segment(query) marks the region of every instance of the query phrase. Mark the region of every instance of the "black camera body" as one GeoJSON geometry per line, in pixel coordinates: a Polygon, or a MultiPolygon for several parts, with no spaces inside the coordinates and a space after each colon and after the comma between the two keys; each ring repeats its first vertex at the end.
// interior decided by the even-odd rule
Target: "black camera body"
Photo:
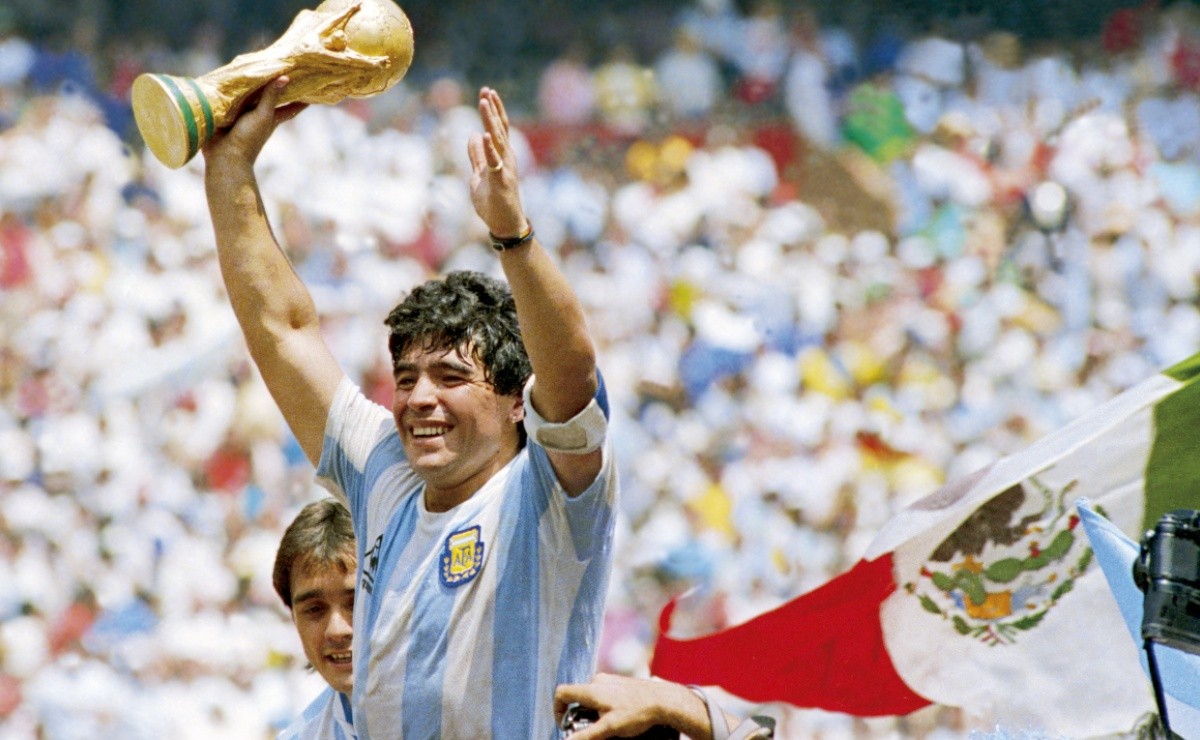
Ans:
{"type": "Polygon", "coordinates": [[[1142,629],[1142,639],[1200,655],[1200,510],[1177,509],[1164,515],[1152,530],[1148,531],[1142,541],[1139,556],[1133,563],[1134,584],[1144,593],[1142,629]]]}

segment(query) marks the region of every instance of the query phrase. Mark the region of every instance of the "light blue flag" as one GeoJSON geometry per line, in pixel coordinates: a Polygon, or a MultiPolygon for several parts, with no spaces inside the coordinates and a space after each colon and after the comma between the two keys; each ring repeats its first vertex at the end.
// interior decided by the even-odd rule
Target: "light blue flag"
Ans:
{"type": "MultiPolygon", "coordinates": [[[[1080,498],[1075,504],[1086,534],[1130,635],[1140,652],[1142,665],[1149,682],[1149,669],[1141,632],[1144,594],[1133,581],[1132,567],[1140,552],[1140,544],[1133,541],[1106,518],[1092,509],[1089,500],[1080,498]]],[[[1156,643],[1153,648],[1167,702],[1167,715],[1172,730],[1186,738],[1200,738],[1200,656],[1156,643]]]]}

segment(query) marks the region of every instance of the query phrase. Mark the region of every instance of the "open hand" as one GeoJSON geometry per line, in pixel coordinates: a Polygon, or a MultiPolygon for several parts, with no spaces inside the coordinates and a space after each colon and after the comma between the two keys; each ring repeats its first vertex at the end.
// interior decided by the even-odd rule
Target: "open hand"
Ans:
{"type": "Polygon", "coordinates": [[[470,189],[472,202],[477,212],[492,233],[499,237],[517,236],[525,232],[527,224],[520,202],[516,158],[509,137],[509,120],[501,98],[495,90],[485,87],[480,90],[478,106],[485,133],[472,135],[468,144],[468,154],[471,164],[470,189]]]}

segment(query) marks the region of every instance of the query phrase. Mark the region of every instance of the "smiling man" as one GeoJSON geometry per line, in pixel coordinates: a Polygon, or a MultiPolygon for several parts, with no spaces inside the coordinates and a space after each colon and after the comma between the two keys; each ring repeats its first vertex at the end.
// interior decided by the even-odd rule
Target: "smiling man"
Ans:
{"type": "Polygon", "coordinates": [[[341,502],[327,498],[306,505],[286,530],[276,554],[272,579],[275,590],[291,614],[309,664],[329,685],[278,738],[282,740],[315,740],[323,738],[351,740],[355,737],[349,700],[353,683],[352,660],[352,623],[355,598],[356,550],[353,528],[349,512],[341,502]]]}
{"type": "Polygon", "coordinates": [[[499,94],[485,87],[477,100],[483,131],[472,136],[468,148],[472,205],[488,229],[506,282],[463,271],[418,286],[386,319],[396,389],[391,411],[371,402],[342,371],[325,343],[312,299],[276,242],[263,210],[253,164],[273,129],[300,109],[274,107],[286,79],[268,85],[259,103],[205,148],[207,192],[223,277],[252,357],[321,482],[349,506],[358,543],[358,584],[354,613],[353,726],[359,738],[547,738],[554,735],[554,686],[586,681],[592,674],[611,562],[616,478],[607,429],[607,401],[580,303],[551,257],[540,246],[520,203],[516,159],[508,141],[509,123],[499,94]]]}

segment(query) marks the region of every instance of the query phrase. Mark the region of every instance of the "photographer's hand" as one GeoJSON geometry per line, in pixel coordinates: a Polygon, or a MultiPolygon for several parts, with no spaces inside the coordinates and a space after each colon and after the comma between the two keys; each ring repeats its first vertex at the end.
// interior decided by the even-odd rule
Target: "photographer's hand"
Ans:
{"type": "Polygon", "coordinates": [[[655,680],[644,680],[608,674],[598,674],[590,684],[563,684],[558,687],[555,694],[555,716],[560,720],[568,705],[575,702],[598,711],[600,716],[596,723],[571,735],[571,740],[599,740],[607,738],[636,736],[657,725],[669,726],[696,740],[707,740],[712,737],[707,709],[703,701],[689,689],[679,684],[655,680]]]}

